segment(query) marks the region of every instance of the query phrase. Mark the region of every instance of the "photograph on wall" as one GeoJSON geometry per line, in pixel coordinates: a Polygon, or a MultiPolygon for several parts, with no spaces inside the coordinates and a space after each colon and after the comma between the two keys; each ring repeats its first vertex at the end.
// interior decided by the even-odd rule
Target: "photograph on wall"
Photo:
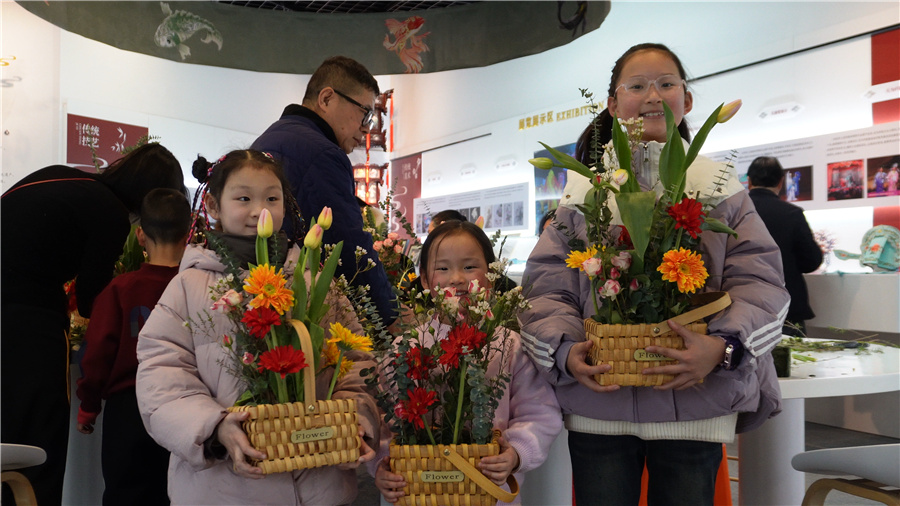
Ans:
{"type": "MultiPolygon", "coordinates": [[[[539,169],[534,167],[535,193],[535,221],[534,225],[535,233],[539,233],[538,229],[541,219],[549,212],[555,210],[561,197],[567,181],[567,170],[558,167],[548,170],[539,169]]],[[[574,157],[576,144],[572,143],[554,147],[554,149],[574,157]]],[[[548,150],[534,151],[534,158],[548,158],[555,160],[548,150]]]]}
{"type": "Polygon", "coordinates": [[[867,197],[895,196],[900,195],[900,154],[890,156],[871,158],[867,159],[867,197]]]}
{"type": "MultiPolygon", "coordinates": [[[[414,199],[419,198],[421,194],[422,154],[417,154],[392,160],[391,165],[392,191],[393,189],[392,204],[393,208],[404,216],[412,216],[414,208],[414,199]]],[[[407,234],[397,218],[393,214],[390,218],[390,231],[399,233],[402,237],[407,238],[407,234]]],[[[427,223],[426,228],[422,233],[427,232],[427,223]]]]}
{"type": "Polygon", "coordinates": [[[783,200],[791,202],[812,200],[812,184],[813,170],[812,166],[804,166],[784,169],[784,181],[778,196],[783,200]]]}
{"type": "Polygon", "coordinates": [[[828,163],[827,167],[828,187],[828,201],[855,199],[859,199],[863,197],[864,160],[858,159],[845,161],[828,163]]]}
{"type": "Polygon", "coordinates": [[[484,230],[489,233],[501,228],[504,232],[521,231],[530,227],[526,220],[525,212],[530,190],[530,183],[525,182],[511,185],[442,196],[414,199],[415,219],[414,228],[417,234],[426,234],[432,215],[442,210],[451,209],[458,211],[470,222],[474,222],[480,217],[484,218],[484,230]]]}

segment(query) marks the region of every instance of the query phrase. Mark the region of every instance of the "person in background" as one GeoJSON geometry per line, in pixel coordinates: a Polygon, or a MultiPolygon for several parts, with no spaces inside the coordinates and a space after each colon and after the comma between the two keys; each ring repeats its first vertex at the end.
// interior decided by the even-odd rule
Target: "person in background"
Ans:
{"type": "Polygon", "coordinates": [[[429,235],[434,229],[445,221],[454,220],[464,222],[468,221],[465,215],[456,210],[448,209],[439,212],[434,215],[429,224],[428,231],[429,235]]]}
{"type": "Polygon", "coordinates": [[[144,199],[140,214],[140,226],[136,231],[137,239],[146,252],[147,259],[138,270],[119,275],[100,294],[95,301],[92,319],[85,336],[85,353],[82,363],[82,377],[78,381],[77,395],[81,401],[77,418],[77,427],[80,433],[91,434],[97,417],[101,410],[101,399],[105,400],[101,465],[105,487],[103,505],[136,504],[158,505],[168,503],[166,480],[169,452],[155,443],[146,432],[139,414],[135,390],[135,380],[138,364],[136,354],[138,334],[171,279],[177,274],[191,224],[191,210],[184,193],[169,189],[158,189],[150,192],[144,199]]]}
{"type": "MultiPolygon", "coordinates": [[[[532,285],[525,289],[532,307],[520,314],[522,343],[541,372],[553,384],[564,416],[573,471],[575,501],[581,506],[596,504],[638,504],[644,464],[649,472],[648,497],[649,505],[713,505],[716,478],[723,456],[722,444],[733,441],[736,433],[753,429],[780,411],[780,393],[770,350],[780,341],[782,322],[790,301],[782,280],[779,253],[733,169],[699,156],[686,171],[686,190],[707,193],[715,178],[728,169],[727,179],[708,203],[718,206],[709,213],[737,231],[737,239],[725,234],[702,234],[700,246],[709,274],[705,291],[727,291],[734,303],[708,322],[708,335],[695,333],[670,320],[668,325],[684,339],[684,351],[652,346],[646,350],[676,359],[678,363],[645,369],[646,374],[674,374],[674,380],[653,388],[602,386],[592,376],[610,371],[610,364],[592,365],[586,360],[594,342],[586,339],[584,321],[595,313],[588,277],[565,264],[572,238],[587,240],[585,216],[577,210],[592,182],[571,171],[552,225],[540,237],[527,262],[524,277],[532,285]]],[[[637,44],[615,61],[608,90],[608,108],[601,112],[596,126],[602,147],[611,137],[612,119],[643,119],[643,132],[635,169],[641,188],[662,190],[658,184],[659,158],[668,135],[663,102],[670,108],[685,144],[689,135],[683,118],[692,108],[692,95],[686,88],[686,74],[678,57],[662,44],[637,44]]],[[[576,146],[576,159],[591,151],[581,141],[576,146]]],[[[592,124],[586,132],[588,141],[592,139],[592,124]]]]}
{"type": "MultiPolygon", "coordinates": [[[[0,200],[2,273],[0,279],[2,294],[0,381],[2,385],[2,443],[38,446],[48,453],[45,463],[19,471],[32,482],[38,504],[61,504],[69,433],[69,346],[66,339],[69,321],[64,283],[76,278],[77,306],[82,317],[90,317],[94,299],[111,280],[116,260],[121,254],[131,227],[130,214],[136,215],[145,196],[155,188],[167,188],[185,192],[181,165],[167,148],[152,142],[135,150],[113,163],[100,174],[92,174],[63,165],[54,165],[39,170],[22,179],[5,192],[0,200]]],[[[4,492],[4,503],[13,503],[11,496],[4,492]]]]}
{"type": "Polygon", "coordinates": [[[375,251],[371,234],[365,232],[354,189],[353,169],[347,155],[364,141],[372,125],[374,101],[379,91],[378,83],[363,65],[347,57],[335,56],[324,61],[311,77],[301,105],[291,104],[285,108],[280,119],[274,123],[252,144],[251,149],[270,153],[281,162],[303,216],[307,219],[318,216],[324,206],[331,207],[334,217],[332,227],[325,232],[323,240],[330,244],[344,242],[339,266],[336,275],[344,275],[358,286],[369,285],[371,297],[383,321],[390,325],[397,317],[397,304],[387,276],[375,251]],[[357,269],[355,254],[357,247],[366,249],[363,265],[369,258],[376,266],[355,276],[357,269]]]}
{"type": "Polygon", "coordinates": [[[761,156],[753,160],[748,168],[749,194],[760,217],[780,250],[784,273],[785,285],[791,298],[783,333],[787,335],[806,335],[805,321],[816,316],[809,304],[807,288],[802,274],[815,271],[823,262],[823,254],[815,239],[801,208],[795,205],[781,200],[778,196],[785,179],[784,170],[776,157],[761,156]]]}
{"type": "Polygon", "coordinates": [[[539,235],[543,234],[543,233],[552,222],[555,216],[555,210],[551,210],[544,215],[540,221],[539,226],[539,235]]]}

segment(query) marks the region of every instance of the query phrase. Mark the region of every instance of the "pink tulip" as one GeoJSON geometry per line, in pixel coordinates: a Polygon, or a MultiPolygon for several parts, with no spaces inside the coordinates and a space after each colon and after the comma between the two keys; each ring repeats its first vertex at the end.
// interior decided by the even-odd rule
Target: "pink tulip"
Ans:
{"type": "Polygon", "coordinates": [[[483,229],[485,221],[483,216],[480,216],[476,219],[475,224],[477,226],[483,229]]]}

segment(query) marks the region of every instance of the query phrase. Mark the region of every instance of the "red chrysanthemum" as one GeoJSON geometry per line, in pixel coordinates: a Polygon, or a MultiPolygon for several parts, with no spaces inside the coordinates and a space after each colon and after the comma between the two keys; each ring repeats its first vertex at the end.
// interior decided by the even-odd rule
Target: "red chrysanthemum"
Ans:
{"type": "Polygon", "coordinates": [[[395,410],[395,413],[407,422],[411,423],[418,429],[424,428],[424,421],[422,417],[428,412],[428,408],[436,401],[437,397],[436,392],[427,390],[421,387],[407,391],[408,399],[401,402],[395,410]]]}
{"type": "Polygon", "coordinates": [[[459,361],[460,357],[482,347],[487,336],[486,333],[480,331],[475,327],[463,323],[450,331],[446,339],[442,340],[440,344],[444,352],[439,359],[439,363],[443,365],[448,365],[455,368],[459,367],[459,361]]]}
{"type": "Polygon", "coordinates": [[[686,197],[679,203],[668,207],[668,213],[676,222],[676,229],[681,228],[685,230],[691,237],[696,239],[701,232],[700,228],[703,222],[703,217],[705,214],[702,210],[702,204],[696,200],[686,197]]]}
{"type": "Polygon", "coordinates": [[[298,350],[289,345],[276,347],[263,353],[259,357],[259,373],[268,370],[281,375],[282,379],[288,374],[295,373],[308,366],[306,362],[304,353],[300,350],[298,350]]]}
{"type": "Polygon", "coordinates": [[[246,324],[251,335],[259,339],[263,339],[268,332],[272,325],[280,325],[281,323],[278,312],[268,307],[259,307],[246,311],[241,320],[242,323],[246,324]]]}
{"type": "Polygon", "coordinates": [[[407,372],[407,377],[414,380],[424,380],[428,378],[430,369],[433,367],[434,363],[433,357],[428,353],[423,351],[422,347],[413,347],[406,354],[406,362],[409,368],[407,372]]]}

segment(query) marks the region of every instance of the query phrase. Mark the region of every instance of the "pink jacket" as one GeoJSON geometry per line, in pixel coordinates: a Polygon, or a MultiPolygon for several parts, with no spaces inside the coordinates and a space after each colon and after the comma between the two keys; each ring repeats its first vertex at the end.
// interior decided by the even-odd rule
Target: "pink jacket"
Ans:
{"type": "MultiPolygon", "coordinates": [[[[148,432],[158,443],[170,451],[168,494],[173,504],[269,504],[330,505],[351,503],[357,495],[357,479],[354,471],[344,471],[331,467],[269,475],[259,481],[243,478],[233,474],[230,457],[220,461],[204,455],[204,444],[244,389],[237,377],[224,366],[231,359],[222,346],[221,337],[232,329],[226,315],[210,311],[209,287],[224,275],[224,268],[214,251],[198,247],[189,247],[182,260],[181,271],[169,285],[140,333],[137,351],[139,361],[136,388],[140,412],[148,432]]],[[[371,361],[359,360],[348,374],[337,383],[334,398],[355,398],[369,446],[376,444],[381,425],[374,399],[367,391],[358,371],[375,363],[371,361]]],[[[355,332],[362,332],[353,312],[347,311],[348,301],[330,298],[331,309],[324,322],[339,321],[355,332]]],[[[323,398],[332,377],[327,373],[317,378],[317,395],[323,398]]],[[[285,264],[285,273],[291,275],[300,250],[293,248],[285,264]]]]}
{"type": "MultiPolygon", "coordinates": [[[[500,375],[501,367],[510,374],[510,382],[501,399],[494,415],[494,427],[502,431],[504,437],[519,455],[519,467],[514,474],[520,486],[524,479],[524,474],[540,466],[546,459],[551,446],[563,427],[561,411],[552,386],[541,376],[531,360],[522,348],[519,334],[508,330],[509,334],[506,364],[501,364],[501,353],[494,352],[486,374],[488,378],[500,375]]],[[[392,433],[384,428],[379,453],[368,469],[373,473],[378,462],[387,455],[392,433]]],[[[441,324],[436,332],[440,339],[446,337],[450,329],[449,325],[441,324]]],[[[434,343],[427,338],[435,333],[424,333],[422,346],[430,346],[434,343]]],[[[519,497],[511,504],[519,504],[519,497]]],[[[496,332],[507,332],[505,328],[496,332]]]]}

